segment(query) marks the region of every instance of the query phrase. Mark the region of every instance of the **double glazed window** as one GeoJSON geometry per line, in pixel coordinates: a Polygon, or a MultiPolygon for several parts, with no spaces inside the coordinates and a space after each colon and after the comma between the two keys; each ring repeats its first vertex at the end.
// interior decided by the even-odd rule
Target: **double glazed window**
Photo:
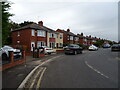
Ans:
{"type": "Polygon", "coordinates": [[[35,31],[36,30],[32,29],[32,36],[35,36],[35,31]]]}
{"type": "Polygon", "coordinates": [[[64,38],[62,37],[64,36],[60,35],[60,39],[64,38]]]}
{"type": "Polygon", "coordinates": [[[50,38],[54,38],[55,36],[55,34],[54,33],[50,33],[50,38]]]}
{"type": "Polygon", "coordinates": [[[37,47],[46,46],[46,43],[43,41],[38,41],[37,43],[37,47]]]}
{"type": "Polygon", "coordinates": [[[49,45],[50,43],[50,48],[55,48],[55,42],[50,42],[49,45]]]}
{"type": "Polygon", "coordinates": [[[70,36],[70,40],[73,40],[73,36],[70,36]]]}
{"type": "Polygon", "coordinates": [[[75,37],[75,41],[78,41],[80,39],[77,37],[75,37]]]}
{"type": "Polygon", "coordinates": [[[41,30],[37,30],[37,36],[46,37],[46,31],[41,30]]]}

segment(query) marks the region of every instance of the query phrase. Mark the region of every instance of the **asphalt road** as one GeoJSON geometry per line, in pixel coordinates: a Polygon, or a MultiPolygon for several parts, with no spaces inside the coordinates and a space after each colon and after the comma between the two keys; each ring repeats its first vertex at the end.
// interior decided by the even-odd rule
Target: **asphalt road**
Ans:
{"type": "Polygon", "coordinates": [[[43,76],[41,82],[40,88],[118,88],[118,63],[120,59],[118,56],[118,52],[112,52],[111,53],[110,48],[104,49],[102,48],[97,51],[84,51],[83,54],[73,55],[64,55],[60,58],[58,58],[55,60],[51,62],[44,65],[46,67],[46,71],[45,71],[43,76]]]}

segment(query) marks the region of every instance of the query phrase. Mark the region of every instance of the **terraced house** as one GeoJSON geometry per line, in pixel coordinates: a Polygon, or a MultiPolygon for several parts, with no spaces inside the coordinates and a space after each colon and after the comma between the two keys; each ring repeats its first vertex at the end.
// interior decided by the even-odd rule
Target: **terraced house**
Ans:
{"type": "Polygon", "coordinates": [[[39,21],[37,25],[37,23],[35,23],[19,28],[12,31],[12,45],[17,46],[25,46],[27,49],[27,51],[33,51],[33,47],[37,47],[46,46],[51,47],[53,48],[58,47],[58,48],[63,46],[63,34],[59,32],[59,33],[45,26],[44,26],[42,21],[39,21]],[[55,37],[59,36],[58,37],[58,38],[55,37]],[[61,40],[58,40],[59,39],[61,40]]]}

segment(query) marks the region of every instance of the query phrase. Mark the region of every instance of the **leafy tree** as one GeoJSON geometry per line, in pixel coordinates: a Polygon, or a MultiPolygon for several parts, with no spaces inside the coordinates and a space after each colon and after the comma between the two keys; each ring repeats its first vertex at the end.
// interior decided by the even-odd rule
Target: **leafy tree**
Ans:
{"type": "Polygon", "coordinates": [[[5,1],[4,1],[0,4],[2,4],[2,45],[9,44],[10,42],[9,43],[10,39],[10,29],[9,25],[10,25],[9,21],[11,20],[8,18],[14,15],[8,12],[8,11],[10,8],[11,7],[9,2],[5,1]]]}
{"type": "Polygon", "coordinates": [[[20,27],[26,26],[26,25],[34,23],[31,21],[24,21],[24,22],[19,24],[20,27]]]}
{"type": "Polygon", "coordinates": [[[20,28],[20,25],[19,24],[12,21],[11,20],[9,27],[13,30],[17,28],[20,28]]]}
{"type": "Polygon", "coordinates": [[[94,44],[95,46],[100,47],[103,45],[104,41],[105,40],[97,40],[94,44]]]}

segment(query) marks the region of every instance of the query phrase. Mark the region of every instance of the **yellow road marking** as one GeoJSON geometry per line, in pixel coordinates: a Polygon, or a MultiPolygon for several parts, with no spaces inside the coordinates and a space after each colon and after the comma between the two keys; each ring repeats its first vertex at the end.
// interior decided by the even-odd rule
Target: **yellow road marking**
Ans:
{"type": "Polygon", "coordinates": [[[38,72],[34,78],[29,88],[29,90],[32,89],[37,77],[43,68],[40,68],[40,72],[39,70],[38,72]]]}
{"type": "Polygon", "coordinates": [[[46,69],[46,66],[43,70],[37,83],[36,90],[39,90],[42,78],[44,73],[46,69]]]}

